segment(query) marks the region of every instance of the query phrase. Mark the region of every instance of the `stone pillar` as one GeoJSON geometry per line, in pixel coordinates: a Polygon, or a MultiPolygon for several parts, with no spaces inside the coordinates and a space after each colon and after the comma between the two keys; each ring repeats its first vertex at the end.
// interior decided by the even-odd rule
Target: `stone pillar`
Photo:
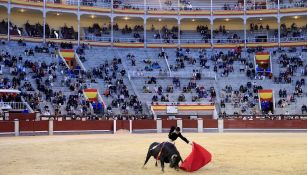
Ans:
{"type": "Polygon", "coordinates": [[[9,120],[9,112],[7,111],[8,112],[4,112],[4,120],[9,120]]]}
{"type": "Polygon", "coordinates": [[[182,119],[177,119],[177,127],[180,127],[181,128],[181,132],[183,132],[183,128],[182,119]]]}
{"type": "Polygon", "coordinates": [[[281,25],[280,21],[280,17],[278,15],[278,46],[280,46],[281,40],[281,30],[280,25],[281,25]]]}
{"type": "Polygon", "coordinates": [[[212,48],[214,44],[213,39],[213,31],[214,25],[213,24],[213,20],[211,17],[210,21],[210,25],[211,37],[211,46],[212,48]]]}
{"type": "Polygon", "coordinates": [[[46,43],[46,15],[45,8],[44,6],[43,19],[43,43],[46,43]]]}
{"type": "Polygon", "coordinates": [[[113,132],[115,135],[116,131],[116,120],[113,120],[113,132]]]}
{"type": "Polygon", "coordinates": [[[7,35],[7,41],[10,41],[10,24],[11,10],[10,0],[8,1],[8,5],[7,9],[8,7],[7,16],[7,20],[8,24],[7,26],[8,30],[7,28],[7,33],[8,37],[7,35]]]}
{"type": "MultiPolygon", "coordinates": [[[[78,27],[77,31],[78,29],[78,37],[77,40],[78,38],[77,44],[78,42],[78,46],[80,46],[80,16],[79,11],[78,9],[77,20],[78,24],[77,29],[78,27]]],[[[79,2],[79,1],[78,0],[78,2],[79,2]]]]}
{"type": "Polygon", "coordinates": [[[145,16],[144,19],[144,48],[147,48],[147,21],[145,20],[147,20],[145,16]]]}
{"type": "Polygon", "coordinates": [[[40,115],[41,114],[37,111],[35,111],[35,119],[36,121],[40,121],[41,120],[40,115]]]}
{"type": "Polygon", "coordinates": [[[113,47],[114,39],[114,25],[113,27],[114,23],[114,19],[112,14],[111,21],[111,44],[113,47]]]}
{"type": "Polygon", "coordinates": [[[246,24],[247,26],[247,21],[245,17],[244,18],[244,48],[248,47],[247,46],[247,40],[246,42],[247,38],[247,28],[246,24]]]}
{"type": "Polygon", "coordinates": [[[219,133],[223,133],[224,129],[224,123],[223,119],[218,119],[218,131],[219,133]]]}
{"type": "Polygon", "coordinates": [[[53,127],[54,129],[53,125],[54,127],[53,123],[54,125],[53,118],[50,118],[49,121],[49,126],[48,131],[49,135],[53,135],[53,127]]]}
{"type": "Polygon", "coordinates": [[[181,37],[180,33],[181,29],[181,21],[180,20],[182,19],[178,19],[178,24],[177,22],[178,28],[178,46],[180,49],[181,45],[181,37]]]}
{"type": "Polygon", "coordinates": [[[132,133],[133,131],[132,125],[133,126],[132,120],[129,120],[129,132],[132,133]]]}
{"type": "Polygon", "coordinates": [[[202,118],[198,118],[197,123],[197,131],[198,133],[202,133],[203,131],[203,127],[204,129],[203,124],[203,119],[202,118]]]}
{"type": "Polygon", "coordinates": [[[157,128],[157,133],[162,133],[162,120],[161,119],[157,119],[156,122],[157,126],[156,124],[157,128]]]}
{"type": "Polygon", "coordinates": [[[19,136],[20,134],[19,124],[19,120],[17,119],[15,119],[14,124],[14,130],[15,136],[19,136]]]}

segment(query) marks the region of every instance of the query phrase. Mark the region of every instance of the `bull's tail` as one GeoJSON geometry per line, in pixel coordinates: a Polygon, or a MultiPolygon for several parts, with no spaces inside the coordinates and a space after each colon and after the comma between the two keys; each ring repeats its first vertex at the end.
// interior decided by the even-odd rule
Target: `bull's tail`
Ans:
{"type": "Polygon", "coordinates": [[[144,164],[143,167],[146,165],[150,158],[151,157],[151,153],[149,152],[151,152],[149,148],[144,164]]]}
{"type": "Polygon", "coordinates": [[[149,160],[151,156],[154,156],[153,153],[156,148],[159,144],[160,143],[155,142],[151,144],[148,150],[147,154],[143,167],[146,165],[149,160]]]}

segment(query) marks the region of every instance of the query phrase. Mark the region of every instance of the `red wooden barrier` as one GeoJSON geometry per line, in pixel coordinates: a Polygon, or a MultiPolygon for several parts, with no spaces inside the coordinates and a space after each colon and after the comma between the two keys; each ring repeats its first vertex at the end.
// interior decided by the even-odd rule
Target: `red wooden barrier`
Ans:
{"type": "Polygon", "coordinates": [[[197,128],[197,124],[198,126],[197,121],[198,120],[182,120],[182,124],[183,126],[181,127],[186,128],[197,128]]]}
{"type": "Polygon", "coordinates": [[[170,126],[177,126],[177,121],[175,120],[162,120],[162,128],[168,128],[168,129],[172,127],[170,126]]]}
{"type": "Polygon", "coordinates": [[[10,121],[1,121],[0,124],[0,132],[14,132],[14,122],[10,121]]]}
{"type": "Polygon", "coordinates": [[[130,125],[129,120],[117,120],[116,123],[116,130],[124,129],[125,130],[129,130],[130,129],[130,125]]]}
{"type": "Polygon", "coordinates": [[[16,120],[14,119],[23,120],[35,120],[36,114],[34,113],[9,113],[9,120],[16,120]]]}
{"type": "Polygon", "coordinates": [[[98,121],[76,121],[73,120],[69,121],[54,121],[54,131],[63,131],[80,130],[113,130],[113,122],[112,120],[98,121]]]}
{"type": "Polygon", "coordinates": [[[203,127],[206,128],[218,128],[218,120],[214,119],[206,119],[204,120],[203,121],[203,127]]]}
{"type": "Polygon", "coordinates": [[[156,120],[133,120],[132,123],[132,128],[135,129],[156,129],[156,120]]]}
{"type": "Polygon", "coordinates": [[[307,129],[307,120],[224,120],[224,127],[225,129],[229,128],[236,129],[307,129]]]}
{"type": "Polygon", "coordinates": [[[19,127],[20,131],[48,131],[49,125],[48,121],[19,121],[19,127]]]}

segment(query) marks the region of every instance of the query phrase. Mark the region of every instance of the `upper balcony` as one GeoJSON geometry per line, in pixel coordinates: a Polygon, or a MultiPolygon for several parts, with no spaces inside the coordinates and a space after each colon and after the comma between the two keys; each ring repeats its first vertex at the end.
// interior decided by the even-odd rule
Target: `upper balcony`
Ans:
{"type": "Polygon", "coordinates": [[[159,16],[175,16],[179,15],[184,16],[233,16],[254,15],[265,15],[281,13],[281,14],[292,13],[303,13],[307,12],[307,2],[304,0],[279,0],[280,4],[277,0],[246,0],[244,5],[244,0],[230,0],[226,1],[218,0],[144,0],[71,0],[44,0],[19,0],[0,0],[0,4],[4,5],[10,2],[14,6],[22,6],[27,7],[42,8],[46,7],[48,9],[64,10],[88,12],[123,14],[159,16]]]}

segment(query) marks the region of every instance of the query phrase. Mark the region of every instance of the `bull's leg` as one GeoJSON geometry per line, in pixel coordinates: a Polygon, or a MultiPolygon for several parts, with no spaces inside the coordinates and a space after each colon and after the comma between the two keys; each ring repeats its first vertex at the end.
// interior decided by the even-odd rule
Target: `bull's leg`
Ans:
{"type": "Polygon", "coordinates": [[[158,165],[157,160],[156,158],[155,166],[157,167],[158,165]]]}
{"type": "Polygon", "coordinates": [[[150,152],[152,151],[148,150],[148,152],[143,166],[144,167],[147,163],[151,156],[151,153],[150,152]]]}
{"type": "Polygon", "coordinates": [[[162,172],[164,172],[164,157],[161,156],[160,159],[161,164],[162,172]]]}

